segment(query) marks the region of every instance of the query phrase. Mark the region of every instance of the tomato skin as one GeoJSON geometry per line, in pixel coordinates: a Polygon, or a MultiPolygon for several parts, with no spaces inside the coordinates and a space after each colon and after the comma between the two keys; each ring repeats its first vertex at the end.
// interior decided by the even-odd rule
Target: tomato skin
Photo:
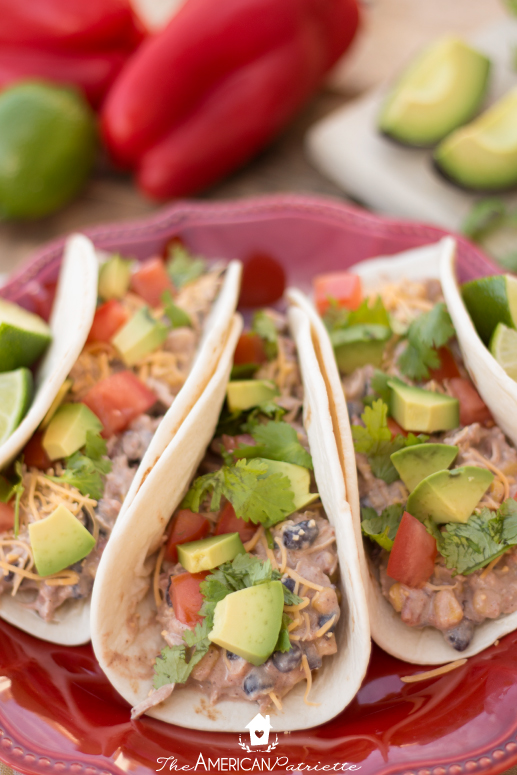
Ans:
{"type": "Polygon", "coordinates": [[[238,532],[243,544],[251,539],[257,530],[257,526],[252,523],[244,521],[243,519],[237,517],[232,504],[228,501],[223,508],[220,514],[218,522],[216,527],[215,534],[218,535],[238,532]]]}
{"type": "Polygon", "coordinates": [[[393,438],[398,435],[402,435],[407,438],[409,432],[405,430],[391,417],[387,417],[387,426],[391,433],[393,438]]]}
{"type": "Polygon", "coordinates": [[[154,393],[130,371],[126,370],[111,375],[98,383],[88,391],[82,400],[97,416],[103,425],[102,437],[107,438],[122,431],[135,419],[153,406],[157,399],[154,393]]]}
{"type": "Polygon", "coordinates": [[[173,295],[175,292],[175,288],[168,274],[163,259],[156,257],[147,260],[140,264],[132,276],[130,286],[132,290],[147,302],[151,307],[156,307],[160,305],[163,292],[169,290],[173,295]]]}
{"type": "Polygon", "coordinates": [[[283,296],[286,284],[286,277],[284,269],[278,261],[267,254],[257,253],[248,258],[243,267],[242,280],[239,305],[243,307],[258,307],[270,305],[277,301],[283,296]]]}
{"type": "Polygon", "coordinates": [[[460,378],[454,378],[449,380],[448,385],[451,393],[459,400],[460,416],[460,423],[464,426],[476,423],[482,423],[493,420],[492,416],[489,409],[483,401],[473,384],[468,379],[460,378]]]}
{"type": "Polygon", "coordinates": [[[440,358],[440,366],[435,369],[430,369],[430,379],[440,382],[446,379],[460,378],[461,375],[455,360],[449,348],[445,346],[437,350],[438,357],[440,358]]]}
{"type": "Polygon", "coordinates": [[[56,292],[57,281],[47,283],[43,285],[36,282],[29,283],[26,290],[26,294],[28,302],[27,307],[31,311],[38,315],[47,322],[49,321],[56,292]]]}
{"type": "Polygon", "coordinates": [[[13,502],[5,503],[0,502],[0,533],[3,533],[13,529],[14,528],[15,516],[14,507],[12,503],[13,502]]]}
{"type": "Polygon", "coordinates": [[[177,546],[192,541],[199,540],[207,536],[210,530],[210,521],[200,514],[187,509],[180,509],[173,522],[171,531],[168,540],[165,554],[165,558],[172,562],[178,562],[177,546]]]}
{"type": "Polygon", "coordinates": [[[362,286],[360,277],[348,272],[337,272],[319,275],[313,278],[313,287],[316,307],[320,315],[324,315],[331,305],[331,299],[337,302],[338,307],[352,310],[356,310],[362,302],[362,286]]]}
{"type": "Polygon", "coordinates": [[[113,335],[127,322],[129,315],[127,311],[117,299],[113,299],[104,303],[97,308],[94,318],[87,340],[89,342],[106,342],[110,341],[113,335]]]}
{"type": "Polygon", "coordinates": [[[234,365],[255,364],[260,364],[266,362],[267,358],[264,347],[263,341],[259,335],[251,332],[245,332],[239,337],[234,354],[234,365]]]}
{"type": "Polygon", "coordinates": [[[414,588],[421,588],[433,574],[437,552],[436,539],[428,533],[423,523],[405,511],[401,520],[389,558],[387,569],[388,576],[394,580],[414,588]]]}
{"type": "Polygon", "coordinates": [[[186,572],[170,578],[168,593],[171,601],[174,612],[178,620],[192,628],[198,623],[203,622],[203,617],[198,613],[203,603],[203,597],[199,588],[200,583],[209,575],[209,571],[193,574],[186,572]]]}
{"type": "Polygon", "coordinates": [[[28,442],[23,450],[24,460],[25,464],[29,467],[33,467],[43,471],[45,471],[52,466],[52,462],[48,456],[42,444],[43,432],[36,432],[28,442]]]}

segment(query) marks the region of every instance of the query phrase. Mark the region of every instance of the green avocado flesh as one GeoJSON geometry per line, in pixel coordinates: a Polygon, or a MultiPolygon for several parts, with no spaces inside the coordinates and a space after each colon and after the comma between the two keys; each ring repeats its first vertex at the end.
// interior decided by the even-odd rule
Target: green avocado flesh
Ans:
{"type": "Polygon", "coordinates": [[[439,145],[434,154],[434,159],[439,169],[448,177],[461,186],[471,190],[484,191],[499,191],[515,187],[517,183],[517,88],[513,90],[474,121],[454,132],[439,145]]]}
{"type": "Polygon", "coordinates": [[[274,383],[268,380],[258,380],[251,380],[229,381],[227,388],[227,400],[230,411],[245,411],[265,402],[273,399],[279,393],[274,383]]]}
{"type": "Polygon", "coordinates": [[[155,350],[164,342],[168,334],[168,328],[160,322],[154,318],[147,307],[142,307],[133,316],[115,335],[111,340],[127,365],[132,366],[146,355],[155,350]]]}
{"type": "Polygon", "coordinates": [[[421,481],[436,472],[449,468],[456,458],[459,451],[458,447],[439,443],[430,443],[406,447],[396,452],[391,455],[391,460],[400,477],[411,493],[421,481]]]}
{"type": "Polygon", "coordinates": [[[85,445],[88,431],[96,433],[102,431],[103,425],[97,417],[84,403],[66,403],[59,408],[50,422],[43,436],[42,444],[48,456],[52,460],[68,457],[85,445]]]}
{"type": "Polygon", "coordinates": [[[178,559],[182,566],[190,573],[196,573],[215,568],[223,563],[231,561],[239,554],[246,553],[238,533],[229,533],[179,545],[177,547],[178,559]]]}
{"type": "Polygon", "coordinates": [[[98,292],[101,299],[105,301],[113,299],[120,299],[125,295],[130,285],[131,273],[131,266],[132,262],[115,255],[110,258],[100,267],[99,274],[98,292]]]}
{"type": "Polygon", "coordinates": [[[286,476],[290,481],[291,487],[294,497],[295,510],[298,511],[310,504],[319,499],[319,494],[310,492],[311,477],[308,469],[298,465],[285,462],[262,459],[268,466],[269,473],[273,474],[277,473],[286,476]]]}
{"type": "Polygon", "coordinates": [[[391,337],[391,329],[387,326],[362,324],[334,332],[331,338],[338,367],[341,373],[350,374],[356,369],[369,364],[377,367],[381,365],[384,350],[386,343],[391,337]]]}
{"type": "Polygon", "coordinates": [[[212,642],[240,656],[255,666],[263,664],[274,651],[281,627],[284,601],[282,585],[280,581],[270,581],[229,594],[215,606],[214,625],[208,637],[212,642]]]}
{"type": "Polygon", "coordinates": [[[410,514],[422,521],[430,517],[438,524],[450,522],[466,523],[494,478],[493,474],[486,469],[470,466],[449,470],[438,471],[420,482],[410,495],[407,502],[406,509],[410,514]]]}
{"type": "Polygon", "coordinates": [[[407,385],[397,380],[389,380],[388,384],[391,389],[391,399],[390,414],[404,430],[431,433],[453,429],[459,427],[459,404],[458,399],[442,394],[407,385]]]}
{"type": "Polygon", "coordinates": [[[511,328],[517,328],[517,278],[511,275],[497,275],[476,279],[463,284],[461,291],[466,308],[479,335],[487,346],[498,323],[502,323],[511,328]]]}
{"type": "Polygon", "coordinates": [[[30,367],[44,351],[51,341],[52,335],[49,327],[41,318],[17,305],[0,298],[0,372],[13,371],[21,367],[30,367]]]}
{"type": "Polygon", "coordinates": [[[60,505],[54,512],[44,519],[29,524],[29,534],[37,572],[42,576],[46,576],[56,573],[81,560],[91,552],[95,545],[95,539],[69,510],[64,505],[60,505]]]}
{"type": "Polygon", "coordinates": [[[490,64],[487,58],[458,39],[451,37],[441,39],[423,52],[404,72],[389,94],[382,108],[379,120],[379,130],[403,143],[418,146],[433,145],[472,117],[480,105],[486,91],[490,64]]]}

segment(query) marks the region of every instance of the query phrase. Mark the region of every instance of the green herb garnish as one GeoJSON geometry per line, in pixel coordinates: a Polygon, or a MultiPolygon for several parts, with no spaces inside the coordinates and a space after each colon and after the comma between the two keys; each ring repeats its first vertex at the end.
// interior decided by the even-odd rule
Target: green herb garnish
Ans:
{"type": "Polygon", "coordinates": [[[175,287],[179,289],[195,280],[205,272],[206,263],[203,258],[194,256],[182,245],[175,243],[170,250],[170,257],[167,263],[167,271],[175,287]]]}
{"type": "Polygon", "coordinates": [[[455,334],[451,319],[444,303],[440,302],[433,307],[429,312],[419,315],[410,325],[407,334],[407,346],[397,361],[402,373],[411,379],[418,380],[428,379],[429,375],[429,370],[440,367],[440,359],[436,350],[445,345],[455,334]]]}
{"type": "Polygon", "coordinates": [[[164,309],[164,313],[168,318],[173,329],[181,327],[192,327],[192,321],[189,315],[181,308],[174,304],[170,291],[167,290],[162,294],[161,299],[164,309]]]}
{"type": "Polygon", "coordinates": [[[361,525],[362,533],[388,551],[391,551],[394,541],[404,510],[403,505],[397,503],[385,508],[379,516],[373,508],[366,507],[361,510],[362,518],[361,525]]]}
{"type": "Polygon", "coordinates": [[[107,447],[106,442],[99,434],[88,430],[84,452],[78,451],[65,459],[65,469],[60,476],[48,476],[50,480],[58,483],[65,482],[74,487],[82,494],[99,501],[104,491],[104,477],[112,470],[112,463],[107,457],[107,447]]]}

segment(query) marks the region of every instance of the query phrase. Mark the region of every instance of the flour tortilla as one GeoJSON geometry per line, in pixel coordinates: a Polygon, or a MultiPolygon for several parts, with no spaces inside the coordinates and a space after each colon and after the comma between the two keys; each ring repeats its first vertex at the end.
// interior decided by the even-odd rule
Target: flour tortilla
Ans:
{"type": "MultiPolygon", "coordinates": [[[[494,620],[488,620],[476,627],[474,636],[468,648],[460,653],[447,644],[439,631],[430,627],[418,629],[407,626],[383,596],[374,570],[365,554],[362,535],[358,484],[354,449],[346,401],[329,337],[324,325],[310,301],[298,291],[288,291],[289,300],[307,313],[310,319],[314,342],[331,401],[333,424],[340,446],[341,465],[345,474],[348,500],[352,509],[359,559],[368,606],[372,637],[379,646],[392,655],[407,662],[426,665],[441,664],[477,654],[517,627],[517,612],[494,620]]],[[[447,237],[435,244],[389,257],[383,257],[360,263],[349,270],[361,276],[365,293],[369,293],[387,282],[399,281],[403,278],[418,280],[441,277],[446,302],[453,321],[466,365],[473,377],[477,373],[471,363],[477,364],[470,338],[466,338],[467,322],[458,311],[458,300],[447,283],[446,271],[450,271],[455,249],[455,240],[447,237]]],[[[493,398],[501,392],[501,383],[492,367],[484,376],[482,397],[494,413],[493,398]]],[[[506,397],[506,418],[499,422],[508,434],[509,415],[516,414],[517,402],[511,406],[506,397]]],[[[475,381],[480,390],[480,379],[475,381]]]]}
{"type": "MultiPolygon", "coordinates": [[[[212,438],[224,398],[240,324],[236,321],[214,375],[200,398],[137,494],[114,541],[110,542],[101,560],[92,601],[92,644],[99,663],[114,687],[132,706],[147,697],[152,687],[152,660],[164,646],[151,589],[156,552],[170,517],[181,501],[212,438]]],[[[366,603],[361,581],[359,558],[354,539],[351,515],[334,435],[326,390],[312,344],[308,317],[299,310],[291,310],[289,320],[298,349],[305,390],[304,416],[319,490],[329,521],[335,526],[343,592],[342,616],[337,629],[338,654],[324,658],[309,698],[319,706],[308,706],[303,701],[305,682],[301,682],[282,700],[283,712],[273,716],[273,728],[276,732],[312,727],[328,721],[342,710],[357,693],[368,664],[370,649],[370,638],[366,603]]],[[[256,703],[224,701],[209,709],[207,700],[195,690],[180,687],[164,702],[149,711],[149,715],[167,722],[199,730],[242,732],[257,710],[256,703]]]]}

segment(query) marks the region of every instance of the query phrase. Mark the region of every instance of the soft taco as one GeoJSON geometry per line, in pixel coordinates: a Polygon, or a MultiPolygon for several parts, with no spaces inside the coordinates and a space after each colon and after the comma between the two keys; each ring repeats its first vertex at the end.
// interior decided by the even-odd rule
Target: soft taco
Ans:
{"type": "Polygon", "coordinates": [[[145,713],[168,722],[196,729],[239,732],[258,710],[275,713],[275,731],[301,729],[321,724],[339,713],[355,696],[367,667],[370,650],[368,618],[344,477],[340,464],[325,384],[315,356],[308,317],[294,308],[287,317],[269,309],[255,314],[252,331],[239,336],[241,324],[237,318],[215,375],[136,496],[100,563],[92,600],[92,644],[100,664],[112,684],[133,707],[133,718],[145,713]]]}
{"type": "Polygon", "coordinates": [[[517,450],[503,423],[497,426],[488,383],[491,375],[485,374],[483,401],[470,378],[466,366],[473,359],[462,334],[452,325],[462,322],[447,304],[452,297],[439,278],[451,264],[455,243],[448,237],[437,244],[389,258],[368,261],[351,268],[346,275],[316,279],[316,299],[326,327],[307,299],[297,292],[290,297],[309,314],[333,406],[334,426],[339,432],[369,608],[372,636],[383,649],[406,661],[421,664],[439,664],[476,654],[517,626],[517,450]]]}
{"type": "MultiPolygon", "coordinates": [[[[73,302],[84,295],[90,305],[88,321],[81,321],[82,339],[74,338],[74,356],[60,365],[60,380],[54,401],[38,419],[39,428],[26,443],[19,457],[2,472],[0,495],[0,617],[45,640],[70,645],[90,640],[89,611],[91,592],[99,560],[118,518],[123,519],[123,503],[129,503],[214,373],[228,335],[239,292],[240,266],[238,262],[208,264],[177,245],[167,266],[160,257],[136,264],[117,256],[104,257],[92,288],[75,282],[76,294],[68,302],[69,320],[75,321],[73,302]]],[[[84,238],[76,238],[81,246],[98,265],[92,245],[84,238]]],[[[74,326],[69,322],[64,327],[69,337],[74,326]]]]}

